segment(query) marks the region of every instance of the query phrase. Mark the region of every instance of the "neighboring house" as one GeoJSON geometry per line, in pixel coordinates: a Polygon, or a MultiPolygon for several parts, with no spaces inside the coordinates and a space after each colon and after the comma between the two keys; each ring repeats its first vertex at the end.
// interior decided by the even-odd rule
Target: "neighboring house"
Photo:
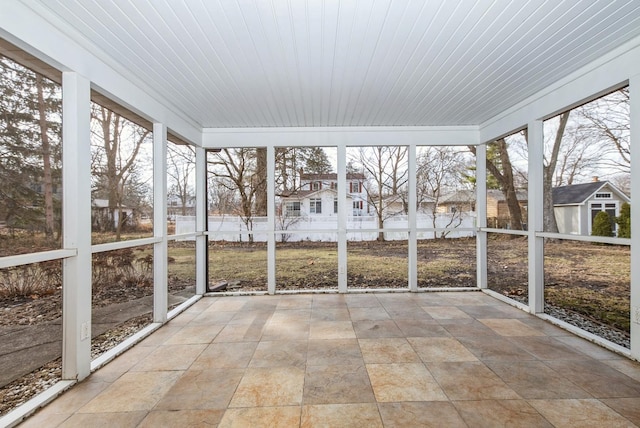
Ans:
{"type": "MultiPolygon", "coordinates": [[[[283,215],[288,217],[307,216],[335,216],[338,210],[337,187],[337,174],[333,173],[321,174],[304,174],[300,175],[300,190],[281,195],[281,211],[283,215]]],[[[356,173],[347,173],[347,206],[352,210],[351,214],[356,216],[368,214],[368,205],[364,187],[365,175],[356,173]]]]}
{"type": "Polygon", "coordinates": [[[612,219],[613,229],[617,229],[614,218],[620,215],[620,206],[625,202],[630,203],[630,198],[623,192],[611,183],[607,181],[599,181],[592,182],[558,187],[553,188],[554,211],[559,233],[568,234],[587,235],[591,234],[593,220],[600,211],[606,211],[612,219]]]}
{"type": "Polygon", "coordinates": [[[168,195],[167,200],[167,215],[170,220],[174,220],[176,215],[187,215],[191,216],[195,215],[195,211],[196,201],[194,196],[189,196],[184,207],[180,197],[176,195],[168,195]]]}
{"type": "MultiPolygon", "coordinates": [[[[111,217],[109,211],[109,201],[106,199],[93,199],[91,204],[92,218],[92,225],[99,230],[110,229],[106,227],[109,222],[111,217]]],[[[112,227],[117,227],[119,220],[119,216],[121,211],[124,218],[125,223],[132,225],[136,223],[136,220],[134,216],[134,210],[124,206],[119,210],[115,210],[113,214],[113,223],[112,227]]]]}
{"type": "MultiPolygon", "coordinates": [[[[510,221],[510,215],[509,210],[504,193],[498,189],[487,189],[487,223],[488,227],[499,228],[511,228],[510,221]]],[[[527,192],[523,190],[520,190],[515,192],[520,206],[523,225],[527,223],[527,206],[528,196],[527,192]]]]}
{"type": "MultiPolygon", "coordinates": [[[[403,215],[407,214],[407,209],[406,205],[407,201],[407,195],[397,194],[399,195],[391,195],[383,198],[383,209],[384,217],[387,218],[399,215],[403,215]]],[[[433,213],[435,205],[433,198],[427,196],[423,198],[423,200],[418,203],[417,212],[419,214],[429,214],[433,213]]]]}
{"type": "Polygon", "coordinates": [[[476,197],[474,190],[460,190],[443,195],[439,198],[436,210],[437,213],[449,213],[453,214],[461,212],[471,212],[475,211],[476,197]]]}

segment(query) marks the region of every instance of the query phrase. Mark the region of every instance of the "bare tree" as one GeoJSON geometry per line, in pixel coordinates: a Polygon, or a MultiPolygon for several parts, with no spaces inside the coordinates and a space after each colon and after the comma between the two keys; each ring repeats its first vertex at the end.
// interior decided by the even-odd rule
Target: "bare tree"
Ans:
{"type": "Polygon", "coordinates": [[[127,221],[123,209],[126,190],[137,186],[136,168],[141,147],[150,135],[150,131],[130,122],[118,114],[100,105],[93,104],[91,116],[92,120],[92,146],[94,150],[92,170],[97,179],[97,193],[105,192],[108,200],[109,225],[104,225],[111,230],[115,224],[116,242],[121,239],[122,230],[127,221]]]}
{"type": "Polygon", "coordinates": [[[169,194],[175,196],[179,199],[181,206],[181,215],[187,215],[187,208],[189,200],[193,197],[193,190],[192,181],[195,168],[195,151],[193,147],[186,145],[181,145],[169,144],[167,152],[167,174],[171,182],[169,186],[169,194]]]}
{"type": "MultiPolygon", "coordinates": [[[[378,146],[359,148],[356,157],[350,160],[353,168],[360,168],[370,181],[364,187],[369,204],[373,209],[377,219],[379,229],[384,228],[384,221],[392,214],[385,210],[389,198],[397,197],[401,201],[401,193],[408,179],[407,160],[407,146],[378,146]]],[[[384,232],[378,232],[378,241],[385,241],[384,232]]]]}
{"type": "Polygon", "coordinates": [[[557,233],[558,229],[554,210],[553,195],[554,179],[560,153],[562,140],[570,114],[570,110],[559,115],[559,120],[558,127],[555,134],[550,152],[544,155],[543,178],[543,214],[544,231],[557,233]]]}

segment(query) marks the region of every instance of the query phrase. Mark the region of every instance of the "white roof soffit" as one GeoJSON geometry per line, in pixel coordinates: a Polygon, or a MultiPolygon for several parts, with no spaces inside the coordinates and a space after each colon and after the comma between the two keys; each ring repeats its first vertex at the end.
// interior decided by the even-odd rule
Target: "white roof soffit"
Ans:
{"type": "Polygon", "coordinates": [[[488,0],[325,1],[305,0],[288,1],[196,0],[171,1],[139,0],[23,0],[27,5],[116,70],[125,70],[126,77],[163,96],[173,108],[205,128],[452,126],[482,124],[640,34],[640,2],[636,0],[526,1],[488,0]]]}

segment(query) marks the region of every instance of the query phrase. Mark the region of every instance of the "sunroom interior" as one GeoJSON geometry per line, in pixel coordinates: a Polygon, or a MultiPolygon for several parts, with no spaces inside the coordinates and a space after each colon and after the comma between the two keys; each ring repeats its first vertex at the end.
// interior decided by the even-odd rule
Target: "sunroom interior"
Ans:
{"type": "MultiPolygon", "coordinates": [[[[631,206],[628,230],[640,230],[640,204],[629,193],[640,186],[640,157],[635,156],[640,115],[636,93],[640,84],[640,4],[634,1],[529,2],[473,1],[276,2],[119,0],[107,3],[76,0],[5,0],[0,11],[0,56],[3,62],[3,86],[16,81],[32,88],[2,93],[5,117],[24,93],[34,94],[41,107],[58,103],[59,115],[48,124],[58,155],[52,213],[59,223],[47,244],[30,245],[5,196],[0,221],[2,288],[33,265],[40,281],[58,281],[59,315],[39,324],[37,311],[28,322],[2,322],[3,336],[12,343],[36,330],[56,340],[5,352],[3,387],[58,358],[60,370],[48,387],[1,415],[0,426],[17,424],[85,380],[136,345],[215,308],[234,316],[278,316],[278,308],[299,309],[334,304],[358,313],[377,307],[390,316],[428,316],[430,321],[449,319],[438,305],[504,332],[486,319],[520,318],[480,314],[478,307],[498,305],[503,315],[515,308],[546,331],[558,327],[624,359],[631,391],[614,397],[585,394],[615,414],[608,422],[640,423],[640,416],[605,399],[640,400],[640,277],[640,234],[622,233],[622,202],[590,200],[574,219],[590,226],[586,235],[547,227],[551,180],[562,165],[549,172],[550,149],[559,127],[581,134],[581,169],[565,185],[599,179],[623,190],[631,206]],[[570,286],[560,291],[551,287],[592,266],[586,262],[588,254],[600,261],[602,284],[611,279],[605,264],[622,273],[622,321],[608,325],[624,338],[618,342],[564,316],[578,300],[570,286]],[[139,156],[137,169],[112,171],[122,188],[135,181],[146,202],[144,213],[134,213],[132,199],[122,201],[101,226],[99,213],[110,210],[117,190],[96,191],[109,177],[109,153],[126,165],[126,149],[139,156]],[[607,128],[602,120],[588,130],[562,121],[587,104],[604,117],[622,112],[611,96],[624,100],[622,130],[607,128]],[[447,156],[467,181],[446,195],[431,183],[439,179],[431,155],[447,156]],[[464,265],[456,275],[437,280],[438,268],[426,266],[443,241],[448,262],[464,265]],[[496,141],[518,152],[510,189],[495,180],[505,167],[496,141]],[[95,349],[96,338],[136,319],[130,335],[104,349],[95,349]],[[111,285],[124,275],[133,289],[130,300],[118,300],[113,290],[95,288],[97,276],[111,285]],[[510,210],[504,222],[491,219],[494,194],[497,213],[509,203],[509,190],[523,213],[516,223],[510,210]],[[615,211],[608,235],[594,236],[598,205],[615,211]],[[121,134],[138,142],[134,149],[106,146],[117,137],[108,125],[119,120],[121,134]],[[559,269],[570,245],[580,261],[572,272],[559,269]],[[126,231],[123,218],[136,215],[148,227],[126,231]],[[303,154],[320,151],[325,166],[316,170],[303,154]],[[549,311],[549,297],[561,294],[566,306],[559,312],[549,311]],[[401,192],[384,193],[388,180],[400,179],[401,192]],[[607,135],[621,145],[603,150],[607,135]],[[512,272],[512,258],[522,267],[519,278],[512,272]],[[493,285],[510,281],[508,294],[493,285]],[[619,182],[605,175],[625,171],[619,182]],[[34,359],[35,367],[25,367],[21,359],[34,359]],[[389,175],[393,159],[403,164],[389,175]]],[[[313,426],[313,412],[326,417],[311,398],[307,407],[306,395],[288,404],[300,426],[313,426]]],[[[0,135],[4,158],[21,144],[41,148],[43,137],[11,137],[8,118],[0,135]]],[[[461,424],[491,418],[468,403],[455,404],[461,424]]],[[[34,290],[14,301],[0,289],[7,315],[11,306],[45,299],[34,290]]],[[[381,406],[373,412],[373,424],[392,426],[390,412],[381,406]]],[[[378,404],[385,401],[374,379],[380,367],[366,366],[378,404]]],[[[240,404],[214,421],[232,425],[240,404]]],[[[2,166],[3,188],[15,188],[9,167],[2,166]]],[[[372,339],[356,327],[352,338],[362,346],[372,339]]],[[[551,426],[563,423],[529,401],[551,426]]],[[[131,426],[151,424],[151,407],[131,426]]],[[[592,312],[603,308],[591,307],[581,316],[605,326],[592,312]]],[[[412,339],[416,330],[401,336],[422,356],[412,339]]],[[[48,219],[28,237],[44,235],[48,219]]],[[[264,319],[262,334],[269,337],[269,319],[264,319]]],[[[442,175],[455,167],[441,162],[442,175]]],[[[604,187],[593,198],[613,194],[604,187]]],[[[605,285],[588,292],[606,294],[605,285]]],[[[29,125],[12,124],[26,134],[29,125]]]]}

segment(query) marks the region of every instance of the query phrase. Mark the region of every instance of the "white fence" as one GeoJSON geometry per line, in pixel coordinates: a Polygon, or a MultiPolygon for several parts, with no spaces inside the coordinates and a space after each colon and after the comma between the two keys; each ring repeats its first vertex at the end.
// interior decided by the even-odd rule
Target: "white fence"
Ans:
{"type": "MultiPolygon", "coordinates": [[[[276,218],[276,241],[286,240],[290,242],[307,240],[333,242],[337,241],[337,216],[308,216],[306,217],[276,218]]],[[[437,213],[434,231],[433,215],[419,214],[417,218],[417,229],[431,229],[418,231],[418,239],[432,239],[444,233],[448,238],[468,237],[475,236],[475,213],[459,213],[453,214],[437,213]]],[[[249,229],[239,216],[208,216],[208,230],[214,240],[239,241],[249,241],[249,235],[248,231],[252,229],[254,242],[267,242],[267,217],[255,217],[251,219],[251,228],[249,229]]],[[[378,229],[377,218],[373,216],[355,216],[347,218],[347,241],[371,241],[377,239],[378,233],[370,229],[378,229]]],[[[407,217],[398,215],[384,221],[385,240],[406,240],[409,234],[405,231],[409,228],[407,217]]],[[[195,232],[195,216],[176,216],[175,234],[185,234],[195,232]]]]}

